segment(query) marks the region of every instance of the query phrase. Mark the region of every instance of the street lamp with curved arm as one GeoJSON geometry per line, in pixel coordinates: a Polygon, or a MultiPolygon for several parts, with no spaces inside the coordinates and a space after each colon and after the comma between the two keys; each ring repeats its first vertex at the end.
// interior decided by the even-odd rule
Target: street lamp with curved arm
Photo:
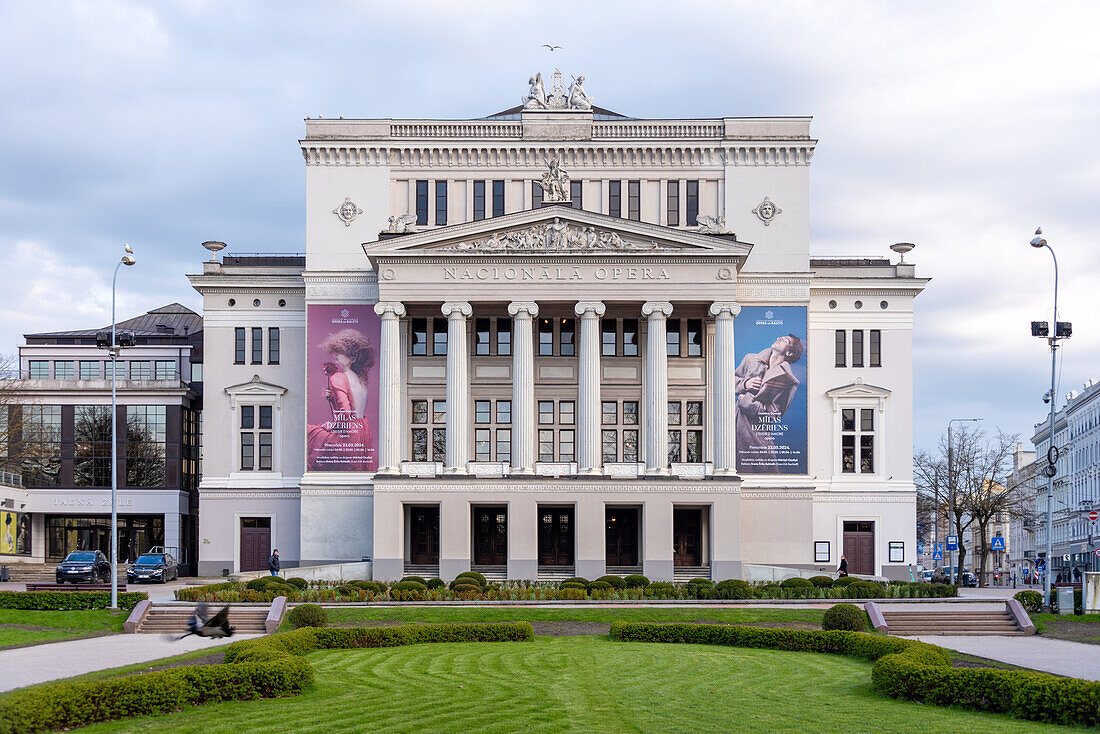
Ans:
{"type": "Polygon", "coordinates": [[[112,279],[111,324],[111,343],[109,350],[111,365],[111,492],[111,591],[110,608],[118,609],[117,551],[118,547],[117,518],[117,420],[116,390],[117,376],[117,361],[120,351],[117,335],[116,315],[115,311],[117,276],[122,265],[132,266],[137,262],[130,244],[124,244],[124,254],[116,265],[112,279]]]}

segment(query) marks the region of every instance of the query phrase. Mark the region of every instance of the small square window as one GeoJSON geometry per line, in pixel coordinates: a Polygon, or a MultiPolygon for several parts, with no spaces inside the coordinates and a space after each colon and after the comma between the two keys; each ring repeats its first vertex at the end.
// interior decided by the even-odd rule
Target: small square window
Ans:
{"type": "Polygon", "coordinates": [[[681,403],[678,401],[670,401],[668,404],[668,425],[673,426],[678,426],[682,424],[681,415],[681,403]]]}
{"type": "Polygon", "coordinates": [[[616,425],[618,421],[618,404],[614,401],[602,401],[602,410],[601,423],[604,425],[616,425]]]}
{"type": "Polygon", "coordinates": [[[538,424],[554,424],[554,401],[538,401],[538,424]]]}

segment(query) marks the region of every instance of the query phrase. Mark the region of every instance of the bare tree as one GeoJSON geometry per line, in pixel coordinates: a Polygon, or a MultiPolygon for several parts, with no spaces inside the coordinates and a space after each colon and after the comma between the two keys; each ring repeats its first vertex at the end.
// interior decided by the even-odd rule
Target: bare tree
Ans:
{"type": "Polygon", "coordinates": [[[1026,494],[1015,487],[1009,489],[1008,480],[1013,468],[1012,454],[1019,434],[1006,434],[998,429],[995,435],[987,436],[981,431],[977,431],[972,435],[973,445],[969,446],[965,462],[962,466],[962,505],[978,529],[978,582],[982,585],[987,579],[987,561],[990,554],[988,529],[992,523],[1022,517],[1029,511],[1026,494]]]}
{"type": "Polygon", "coordinates": [[[44,473],[48,474],[55,466],[59,467],[59,456],[53,457],[53,449],[60,449],[60,437],[49,420],[43,420],[42,410],[33,404],[39,401],[30,394],[27,377],[20,373],[18,359],[9,355],[0,357],[0,471],[18,475],[44,473]]]}

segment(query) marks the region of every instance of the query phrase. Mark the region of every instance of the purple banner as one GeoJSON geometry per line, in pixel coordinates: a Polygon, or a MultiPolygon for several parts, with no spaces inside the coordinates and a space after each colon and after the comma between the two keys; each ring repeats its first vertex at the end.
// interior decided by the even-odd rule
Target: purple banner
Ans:
{"type": "Polygon", "coordinates": [[[377,467],[377,443],[373,427],[373,417],[378,415],[378,391],[379,379],[376,348],[380,341],[380,320],[370,305],[307,305],[307,468],[312,471],[374,471],[377,467]]]}

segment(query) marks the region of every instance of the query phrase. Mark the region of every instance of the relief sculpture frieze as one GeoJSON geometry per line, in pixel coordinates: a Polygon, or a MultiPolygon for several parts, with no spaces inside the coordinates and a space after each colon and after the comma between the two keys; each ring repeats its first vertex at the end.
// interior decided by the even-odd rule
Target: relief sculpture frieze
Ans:
{"type": "Polygon", "coordinates": [[[579,226],[556,219],[552,221],[513,231],[492,233],[487,239],[454,244],[440,249],[451,251],[480,251],[485,252],[506,251],[529,252],[556,252],[623,251],[640,252],[678,249],[670,247],[663,247],[652,241],[625,239],[617,232],[602,230],[589,226],[579,226]]]}

